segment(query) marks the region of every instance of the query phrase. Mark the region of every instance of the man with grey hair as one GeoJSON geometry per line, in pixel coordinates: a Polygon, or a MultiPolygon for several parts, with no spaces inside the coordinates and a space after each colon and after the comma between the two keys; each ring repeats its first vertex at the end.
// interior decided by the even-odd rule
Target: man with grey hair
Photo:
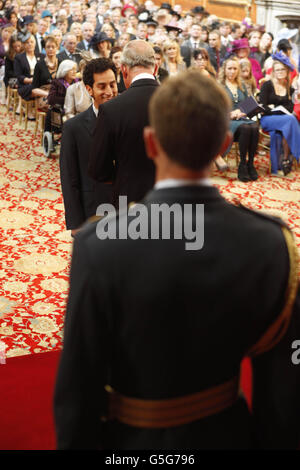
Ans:
{"type": "Polygon", "coordinates": [[[94,180],[113,184],[112,198],[111,202],[117,206],[119,195],[127,195],[128,202],[141,200],[146,192],[152,188],[154,181],[154,164],[147,158],[143,138],[143,128],[148,125],[148,103],[158,84],[154,78],[155,68],[155,56],[153,47],[145,41],[139,40],[133,40],[126,45],[123,51],[121,59],[121,69],[127,90],[113,100],[100,106],[91,149],[89,168],[89,174],[94,180]]]}
{"type": "Polygon", "coordinates": [[[60,63],[61,62],[65,60],[72,60],[76,62],[78,67],[81,58],[80,54],[76,53],[76,47],[77,43],[76,36],[72,33],[68,32],[64,37],[63,42],[64,47],[64,51],[58,54],[57,57],[60,63]]]}
{"type": "Polygon", "coordinates": [[[93,24],[86,21],[82,25],[82,34],[83,40],[78,43],[76,49],[79,50],[89,50],[89,46],[91,39],[93,36],[95,28],[94,28],[93,24]]]}

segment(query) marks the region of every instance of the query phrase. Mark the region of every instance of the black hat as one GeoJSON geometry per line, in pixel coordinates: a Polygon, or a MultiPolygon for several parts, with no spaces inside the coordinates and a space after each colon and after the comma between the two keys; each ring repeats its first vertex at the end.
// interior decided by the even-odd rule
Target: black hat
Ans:
{"type": "Polygon", "coordinates": [[[35,21],[33,16],[31,15],[27,15],[23,17],[23,21],[22,22],[24,26],[28,24],[34,23],[37,21],[35,21]]]}
{"type": "Polygon", "coordinates": [[[161,4],[160,7],[162,9],[166,9],[171,11],[172,9],[172,8],[171,4],[170,4],[166,2],[165,2],[161,4]]]}
{"type": "Polygon", "coordinates": [[[166,25],[164,26],[165,28],[168,32],[171,31],[178,31],[176,32],[181,33],[182,31],[182,29],[174,25],[170,24],[171,25],[166,25]]]}
{"type": "Polygon", "coordinates": [[[112,45],[114,44],[114,40],[111,38],[109,38],[105,32],[99,32],[95,34],[94,34],[90,41],[89,46],[93,46],[105,41],[107,41],[111,43],[112,45]]]}
{"type": "Polygon", "coordinates": [[[158,22],[153,19],[154,18],[149,18],[146,23],[148,27],[149,26],[153,26],[156,27],[158,26],[158,22]]]}
{"type": "Polygon", "coordinates": [[[196,14],[204,13],[205,11],[204,7],[202,6],[195,6],[191,11],[196,14]]]}
{"type": "Polygon", "coordinates": [[[277,48],[280,52],[280,50],[285,51],[288,49],[292,50],[292,45],[290,43],[288,39],[282,39],[278,42],[277,47],[277,48]]]}

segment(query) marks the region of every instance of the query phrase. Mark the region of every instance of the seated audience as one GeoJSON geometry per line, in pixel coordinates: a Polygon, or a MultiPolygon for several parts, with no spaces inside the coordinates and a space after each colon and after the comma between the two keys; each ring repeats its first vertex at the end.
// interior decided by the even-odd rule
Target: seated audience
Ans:
{"type": "Polygon", "coordinates": [[[287,56],[281,53],[277,53],[272,56],[273,60],[271,79],[263,83],[260,92],[260,101],[266,111],[260,121],[263,130],[270,134],[271,142],[270,154],[271,162],[271,170],[273,174],[277,174],[278,169],[282,169],[284,175],[288,174],[291,170],[294,156],[299,162],[300,154],[300,128],[296,117],[292,114],[294,105],[292,99],[294,89],[291,85],[290,78],[290,71],[294,68],[287,56]],[[275,110],[279,106],[283,108],[275,110]]]}
{"type": "Polygon", "coordinates": [[[220,71],[219,78],[220,82],[225,88],[231,100],[232,106],[232,110],[230,116],[230,129],[233,135],[233,140],[239,142],[240,162],[238,169],[238,179],[243,182],[247,182],[253,180],[257,180],[258,176],[257,172],[254,166],[254,159],[257,149],[259,132],[257,123],[249,119],[239,108],[239,104],[248,97],[247,91],[241,82],[240,75],[240,69],[239,60],[235,57],[231,57],[224,62],[220,71]]]}

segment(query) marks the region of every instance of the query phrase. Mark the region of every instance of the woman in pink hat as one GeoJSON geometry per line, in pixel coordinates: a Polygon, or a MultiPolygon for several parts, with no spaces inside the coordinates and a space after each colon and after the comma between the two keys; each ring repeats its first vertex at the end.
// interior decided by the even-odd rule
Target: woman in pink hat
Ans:
{"type": "Polygon", "coordinates": [[[251,63],[253,77],[256,79],[257,86],[259,89],[259,80],[264,77],[263,73],[262,72],[261,67],[258,61],[252,57],[250,57],[250,50],[249,43],[247,38],[241,38],[243,39],[238,39],[233,42],[232,47],[232,54],[236,55],[239,60],[247,58],[251,63]]]}

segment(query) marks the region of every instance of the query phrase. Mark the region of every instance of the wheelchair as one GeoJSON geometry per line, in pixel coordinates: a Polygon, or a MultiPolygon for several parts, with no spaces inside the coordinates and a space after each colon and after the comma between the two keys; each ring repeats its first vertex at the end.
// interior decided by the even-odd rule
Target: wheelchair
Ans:
{"type": "Polygon", "coordinates": [[[46,157],[50,157],[52,153],[55,153],[56,147],[59,146],[61,138],[63,123],[63,113],[64,115],[63,107],[59,105],[54,105],[49,108],[48,113],[50,113],[51,127],[51,131],[45,131],[43,135],[43,152],[46,157]]]}

